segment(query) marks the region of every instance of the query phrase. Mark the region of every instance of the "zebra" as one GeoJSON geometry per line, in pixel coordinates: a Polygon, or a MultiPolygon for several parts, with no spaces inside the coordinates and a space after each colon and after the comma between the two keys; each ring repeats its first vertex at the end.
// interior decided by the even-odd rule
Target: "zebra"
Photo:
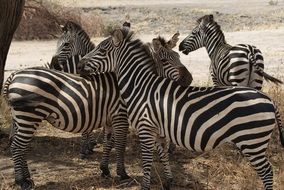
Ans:
{"type": "Polygon", "coordinates": [[[252,45],[244,44],[240,44],[233,46],[227,44],[225,37],[218,23],[214,21],[213,15],[205,15],[197,20],[197,26],[193,29],[191,34],[186,37],[179,45],[179,50],[186,54],[202,47],[205,47],[208,53],[211,60],[210,70],[212,79],[214,85],[219,86],[245,86],[254,88],[258,90],[262,90],[263,78],[269,81],[273,82],[278,84],[283,82],[275,78],[264,72],[264,66],[262,53],[259,49],[252,45]]]}
{"type": "MultiPolygon", "coordinates": [[[[57,46],[55,56],[54,54],[52,58],[50,64],[47,65],[47,68],[53,69],[64,72],[68,73],[77,74],[77,64],[84,55],[85,55],[95,48],[95,44],[91,40],[89,36],[82,27],[78,24],[72,21],[67,21],[64,25],[60,25],[62,33],[57,42],[57,46]]],[[[96,144],[96,140],[95,136],[93,132],[89,133],[90,134],[83,133],[82,136],[83,137],[82,142],[82,146],[81,150],[80,155],[82,159],[86,158],[93,153],[93,149],[96,144]]]]}
{"type": "MultiPolygon", "coordinates": [[[[250,162],[253,167],[257,172],[263,183],[266,190],[273,190],[273,176],[272,167],[266,156],[267,146],[276,123],[278,125],[281,143],[284,147],[284,129],[281,123],[280,115],[275,105],[269,97],[256,89],[245,87],[193,87],[195,86],[184,87],[173,81],[166,78],[159,77],[155,71],[155,67],[153,59],[146,49],[144,44],[138,39],[133,39],[132,33],[128,33],[122,30],[116,29],[110,37],[104,40],[91,52],[85,56],[80,62],[78,66],[81,74],[87,75],[93,72],[110,72],[115,71],[118,78],[118,84],[121,94],[127,105],[128,114],[131,125],[136,128],[140,140],[143,168],[143,180],[141,189],[146,190],[150,189],[150,183],[151,167],[153,160],[153,150],[156,143],[162,148],[163,159],[168,160],[168,155],[163,147],[161,142],[165,140],[169,140],[179,146],[195,151],[201,152],[211,150],[225,143],[232,143],[236,146],[250,162]]],[[[166,177],[165,189],[170,189],[170,185],[173,178],[169,167],[164,170],[166,177]]]]}
{"type": "MultiPolygon", "coordinates": [[[[105,135],[107,142],[104,143],[103,157],[100,166],[103,177],[110,176],[110,172],[108,168],[109,155],[112,147],[115,145],[117,162],[117,173],[122,181],[130,179],[125,170],[124,161],[124,155],[129,125],[126,106],[121,97],[118,89],[116,76],[113,72],[99,75],[91,75],[85,78],[71,74],[43,68],[30,68],[18,71],[9,76],[4,86],[3,92],[4,96],[11,108],[12,120],[10,137],[11,143],[10,147],[14,164],[15,176],[16,184],[20,185],[22,189],[32,189],[34,184],[31,178],[26,160],[26,155],[29,144],[39,124],[44,120],[48,121],[51,125],[57,128],[68,132],[89,134],[95,129],[101,126],[105,126],[105,135]]],[[[83,142],[87,142],[83,138],[83,142]]]]}

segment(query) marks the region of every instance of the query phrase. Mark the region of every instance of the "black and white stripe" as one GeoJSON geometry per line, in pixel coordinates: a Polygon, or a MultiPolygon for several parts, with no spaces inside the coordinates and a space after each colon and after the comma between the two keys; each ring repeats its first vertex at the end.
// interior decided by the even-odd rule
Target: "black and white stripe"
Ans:
{"type": "MultiPolygon", "coordinates": [[[[262,93],[251,88],[241,87],[182,87],[175,82],[165,78],[159,77],[155,72],[153,60],[140,40],[132,40],[130,35],[121,30],[115,30],[112,36],[102,42],[90,53],[83,58],[80,63],[81,71],[85,74],[91,71],[107,72],[112,71],[116,71],[118,78],[118,85],[123,98],[126,102],[130,121],[132,125],[136,127],[140,139],[144,174],[142,186],[143,190],[150,189],[150,177],[153,154],[155,143],[161,144],[162,139],[168,139],[178,145],[188,149],[200,152],[211,150],[227,142],[235,144],[248,159],[262,180],[266,190],[273,189],[273,174],[271,165],[265,155],[272,131],[277,123],[280,130],[280,137],[284,147],[284,132],[277,109],[269,97],[262,93]]],[[[171,180],[170,168],[166,168],[167,180],[167,189],[171,180]]],[[[162,157],[166,164],[168,155],[165,153],[162,157]]]]}
{"type": "Polygon", "coordinates": [[[104,145],[104,152],[101,164],[101,169],[104,175],[109,175],[108,163],[111,147],[115,145],[117,157],[117,174],[123,179],[129,178],[125,171],[124,164],[124,155],[127,133],[129,125],[126,107],[120,96],[117,84],[116,75],[113,73],[108,73],[101,75],[92,75],[85,78],[62,72],[43,68],[32,68],[19,71],[12,74],[7,80],[5,85],[4,94],[10,105],[12,114],[11,150],[15,168],[15,179],[17,184],[21,185],[22,189],[29,188],[33,186],[25,157],[29,143],[39,124],[44,120],[48,121],[52,125],[57,128],[68,132],[89,134],[95,129],[102,126],[105,126],[105,136],[107,141],[104,145]]]}
{"type": "Polygon", "coordinates": [[[219,86],[244,86],[251,87],[256,89],[261,90],[263,82],[263,78],[267,80],[271,81],[277,84],[283,82],[264,72],[264,67],[263,58],[262,54],[260,50],[254,46],[245,44],[239,44],[235,46],[232,46],[226,43],[225,37],[219,25],[214,20],[213,15],[206,15],[197,20],[198,25],[193,29],[192,33],[185,38],[179,45],[179,50],[186,54],[202,47],[205,47],[208,53],[211,60],[210,71],[211,69],[211,74],[214,85],[219,86]]]}

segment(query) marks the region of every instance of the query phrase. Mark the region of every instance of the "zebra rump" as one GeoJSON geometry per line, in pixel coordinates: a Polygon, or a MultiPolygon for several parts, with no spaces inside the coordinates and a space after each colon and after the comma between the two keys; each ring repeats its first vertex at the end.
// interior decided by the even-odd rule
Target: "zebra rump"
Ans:
{"type": "Polygon", "coordinates": [[[11,150],[14,163],[15,175],[15,182],[20,185],[22,189],[31,189],[34,185],[30,175],[27,163],[25,158],[28,147],[33,135],[40,123],[44,120],[48,121],[51,125],[57,128],[68,132],[79,133],[83,133],[83,146],[88,146],[85,135],[100,127],[105,127],[105,135],[109,137],[104,144],[104,150],[102,161],[100,167],[103,176],[109,176],[110,172],[108,168],[109,157],[111,149],[114,146],[116,150],[117,166],[117,173],[122,180],[130,178],[125,171],[124,162],[124,155],[126,144],[127,131],[129,126],[126,108],[120,96],[116,80],[116,75],[113,73],[108,73],[101,75],[89,75],[88,79],[66,73],[44,68],[32,68],[14,72],[7,80],[4,87],[4,95],[11,108],[12,116],[12,122],[10,138],[11,142],[11,150]]]}

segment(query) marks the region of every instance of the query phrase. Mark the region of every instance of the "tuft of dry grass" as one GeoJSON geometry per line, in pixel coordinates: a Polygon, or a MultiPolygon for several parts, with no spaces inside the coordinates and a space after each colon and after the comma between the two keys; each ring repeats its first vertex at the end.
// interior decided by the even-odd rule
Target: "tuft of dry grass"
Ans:
{"type": "Polygon", "coordinates": [[[268,3],[269,5],[274,6],[278,5],[278,0],[270,0],[268,3]]]}
{"type": "Polygon", "coordinates": [[[9,106],[8,106],[7,102],[1,94],[0,97],[0,109],[1,107],[0,112],[0,137],[2,132],[3,133],[7,134],[10,128],[11,121],[10,110],[9,106]]]}

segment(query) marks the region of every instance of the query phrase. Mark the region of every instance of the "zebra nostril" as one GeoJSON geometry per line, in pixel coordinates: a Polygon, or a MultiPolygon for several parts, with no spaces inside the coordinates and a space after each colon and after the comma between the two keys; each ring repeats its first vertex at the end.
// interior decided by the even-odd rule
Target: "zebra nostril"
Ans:
{"type": "Polygon", "coordinates": [[[188,55],[190,51],[185,49],[181,52],[184,53],[186,55],[188,55]]]}
{"type": "Polygon", "coordinates": [[[80,60],[77,66],[77,68],[79,71],[84,69],[84,68],[86,61],[82,59],[83,60],[80,60]]]}
{"type": "Polygon", "coordinates": [[[179,46],[179,51],[180,51],[184,50],[183,45],[181,42],[179,46]]]}

